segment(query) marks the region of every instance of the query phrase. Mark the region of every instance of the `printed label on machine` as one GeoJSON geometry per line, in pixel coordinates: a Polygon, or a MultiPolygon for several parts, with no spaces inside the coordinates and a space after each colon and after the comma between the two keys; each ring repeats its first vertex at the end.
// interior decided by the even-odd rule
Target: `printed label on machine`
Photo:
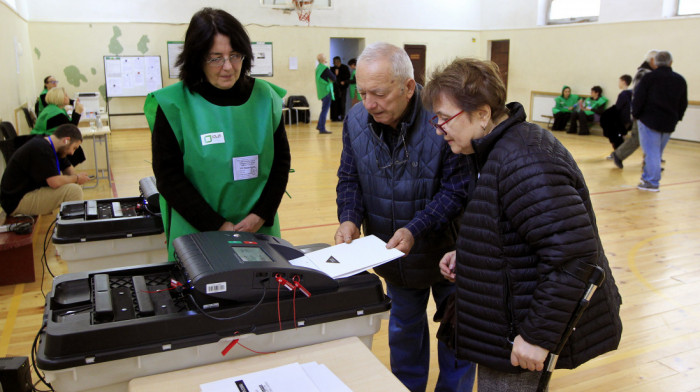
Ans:
{"type": "Polygon", "coordinates": [[[206,285],[206,292],[207,294],[211,294],[225,292],[227,291],[226,282],[219,282],[217,283],[211,283],[206,285]]]}

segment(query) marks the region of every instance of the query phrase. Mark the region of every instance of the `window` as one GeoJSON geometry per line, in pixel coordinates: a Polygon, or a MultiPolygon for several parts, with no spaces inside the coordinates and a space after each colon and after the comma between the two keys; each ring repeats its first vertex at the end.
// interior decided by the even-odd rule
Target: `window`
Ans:
{"type": "Polygon", "coordinates": [[[700,14],[700,0],[678,0],[678,6],[677,15],[682,16],[687,15],[700,14]]]}
{"type": "Polygon", "coordinates": [[[549,10],[547,24],[561,24],[585,22],[597,22],[600,11],[600,0],[550,0],[549,5],[549,10]]]}

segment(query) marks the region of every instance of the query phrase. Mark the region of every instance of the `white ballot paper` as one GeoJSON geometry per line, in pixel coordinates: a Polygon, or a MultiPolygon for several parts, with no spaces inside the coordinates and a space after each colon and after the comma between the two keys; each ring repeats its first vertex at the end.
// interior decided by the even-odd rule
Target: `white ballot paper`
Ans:
{"type": "Polygon", "coordinates": [[[212,382],[200,385],[200,391],[205,392],[227,392],[236,391],[261,392],[353,392],[324,365],[313,362],[303,364],[294,363],[212,382]]]}
{"type": "Polygon", "coordinates": [[[344,243],[333,246],[308,253],[301,257],[288,261],[293,265],[317,270],[326,274],[335,279],[351,276],[398,258],[405,254],[397,249],[386,249],[386,243],[373,235],[364,237],[360,238],[353,241],[349,244],[344,243]]]}

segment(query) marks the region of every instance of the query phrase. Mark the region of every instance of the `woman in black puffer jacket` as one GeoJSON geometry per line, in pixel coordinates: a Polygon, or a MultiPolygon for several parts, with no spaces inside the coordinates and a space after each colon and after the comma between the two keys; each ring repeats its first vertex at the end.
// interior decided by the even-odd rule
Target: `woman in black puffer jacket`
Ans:
{"type": "Polygon", "coordinates": [[[548,352],[555,348],[586,286],[586,277],[574,271],[589,270],[593,264],[604,268],[606,280],[596,292],[561,354],[556,367],[573,368],[594,357],[617,348],[622,330],[619,310],[621,299],[602,247],[588,190],[582,174],[571,155],[553,135],[536,125],[525,122],[524,108],[518,103],[505,104],[506,91],[494,63],[472,59],[458,59],[435,74],[422,93],[424,105],[438,115],[433,120],[437,133],[444,135],[454,153],[471,155],[475,181],[470,187],[469,200],[462,218],[456,252],[447,253],[440,264],[444,277],[457,282],[456,305],[456,349],[458,357],[477,362],[479,391],[500,390],[534,390],[548,352]]]}

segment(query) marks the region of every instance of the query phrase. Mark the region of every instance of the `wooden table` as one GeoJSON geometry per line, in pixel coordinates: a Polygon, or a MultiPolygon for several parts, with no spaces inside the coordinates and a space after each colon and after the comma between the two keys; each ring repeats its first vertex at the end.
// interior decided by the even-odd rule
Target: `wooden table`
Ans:
{"type": "MultiPolygon", "coordinates": [[[[104,125],[99,129],[93,129],[90,127],[81,127],[79,128],[83,136],[83,141],[82,145],[86,158],[91,155],[89,150],[92,146],[92,152],[95,174],[95,184],[91,186],[84,186],[84,188],[93,188],[98,186],[100,179],[107,179],[111,189],[111,172],[109,156],[108,137],[111,133],[110,126],[104,125]],[[98,143],[104,143],[104,156],[98,154],[98,143]],[[92,139],[91,146],[86,142],[86,139],[92,139]],[[98,159],[103,157],[105,159],[98,159]]],[[[89,159],[76,169],[83,170],[92,170],[89,159]]]]}
{"type": "Polygon", "coordinates": [[[175,391],[182,392],[199,392],[201,384],[258,371],[296,362],[303,363],[314,361],[325,365],[352,390],[365,392],[378,391],[408,391],[403,385],[372,353],[356,336],[264,355],[258,355],[230,361],[133,379],[129,383],[129,392],[175,391]]]}

